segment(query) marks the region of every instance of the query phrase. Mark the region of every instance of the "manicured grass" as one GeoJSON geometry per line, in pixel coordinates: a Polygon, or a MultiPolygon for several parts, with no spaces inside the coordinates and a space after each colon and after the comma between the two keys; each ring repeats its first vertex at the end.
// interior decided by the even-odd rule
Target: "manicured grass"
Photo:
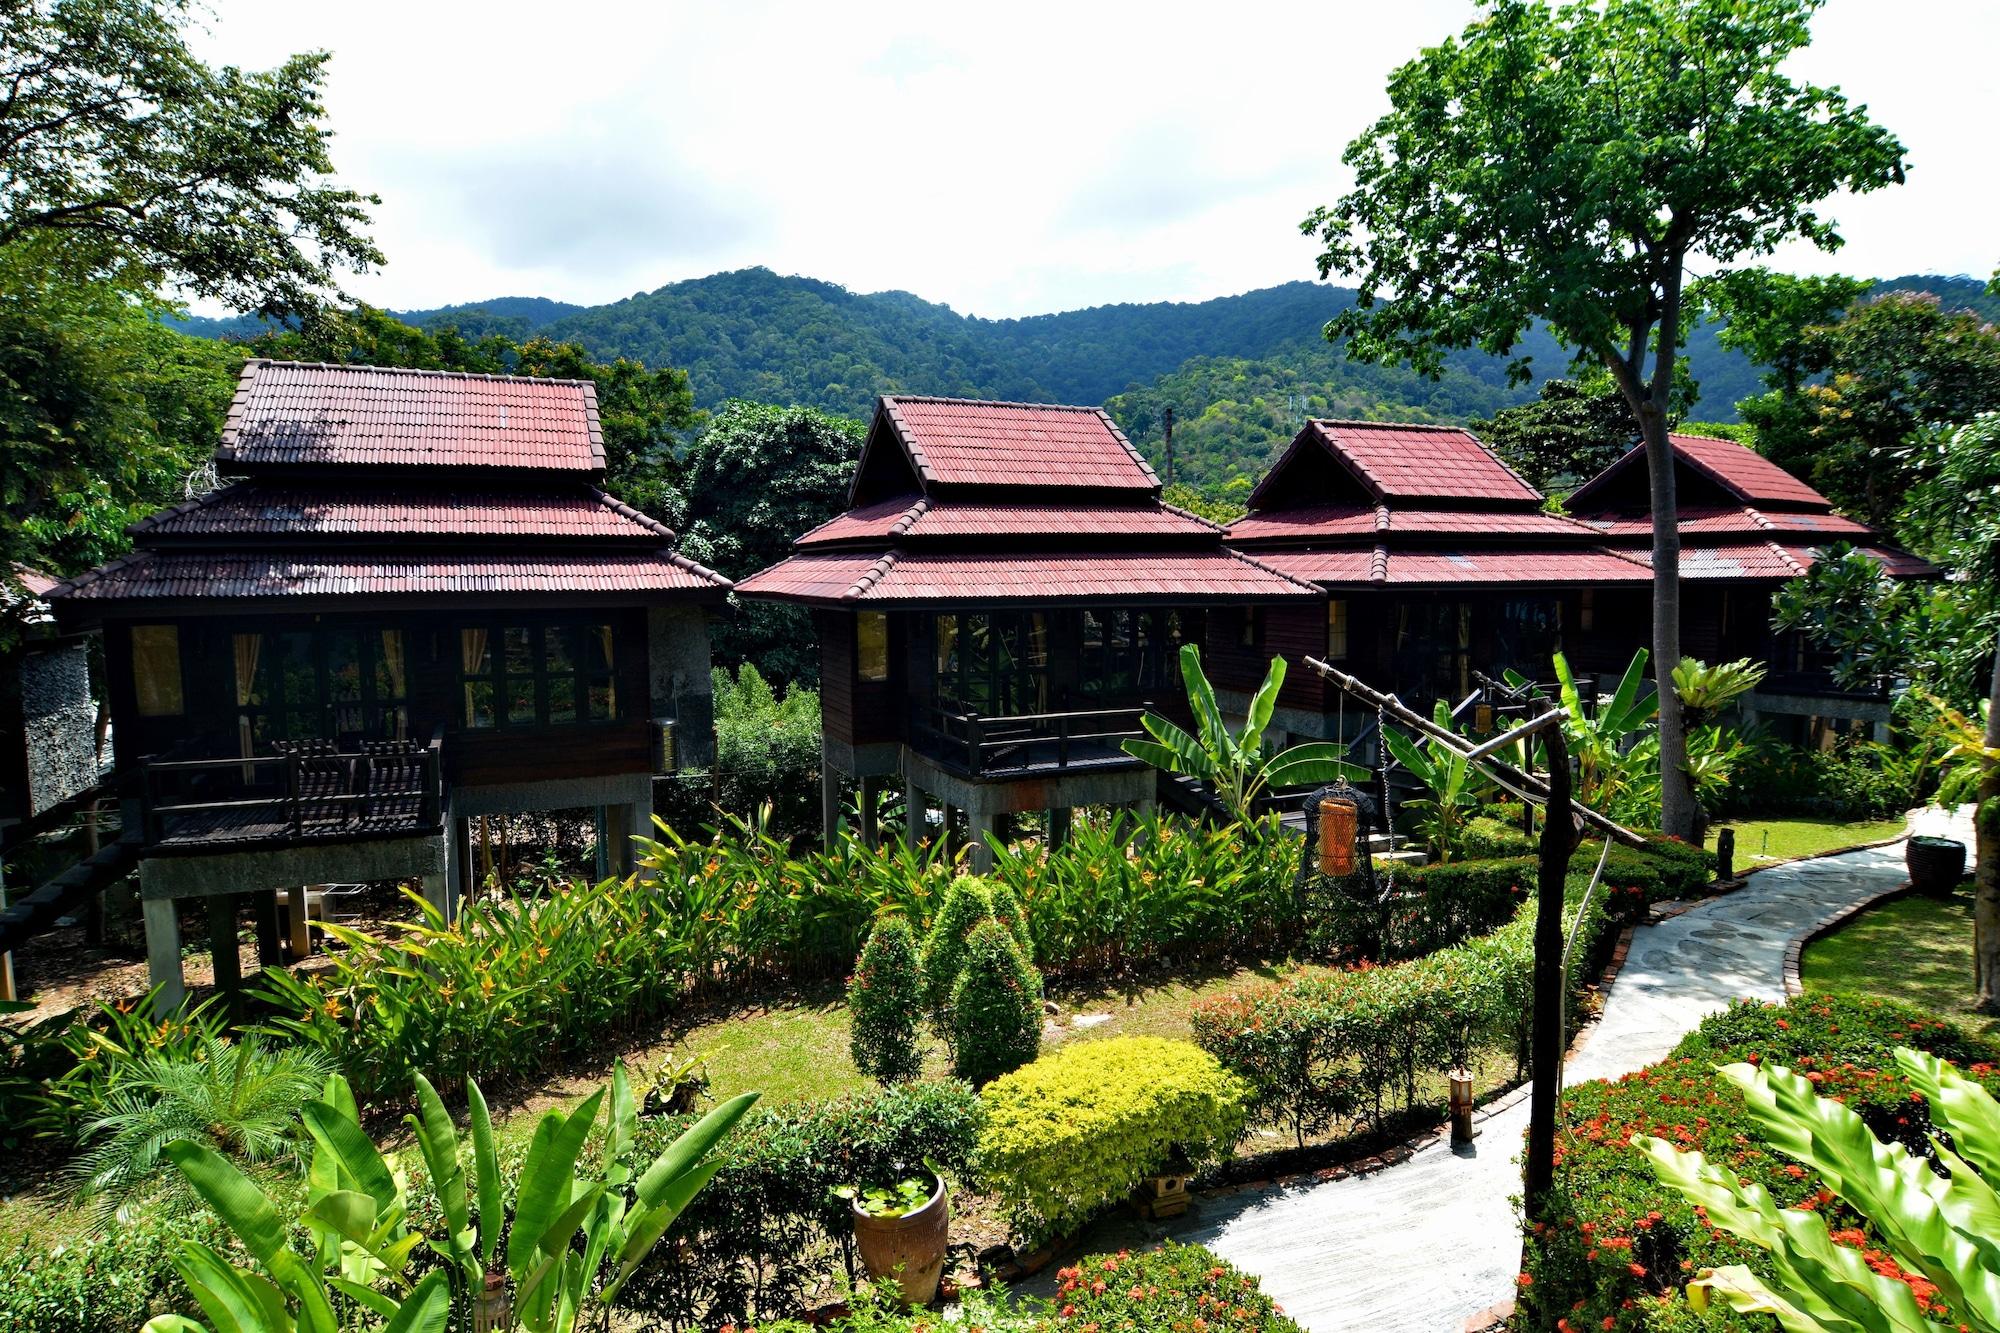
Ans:
{"type": "Polygon", "coordinates": [[[1801,977],[1808,991],[1843,991],[1903,1001],[1957,1021],[1972,1031],[2000,1039],[2000,1019],[1972,1014],[1966,1007],[1972,993],[1972,902],[1969,883],[1948,899],[1908,896],[1860,914],[1841,929],[1809,945],[1802,956],[1801,977]]]}
{"type": "MultiPolygon", "coordinates": [[[[1739,870],[1751,869],[1768,862],[1814,856],[1839,849],[1894,838],[1904,831],[1905,821],[1900,817],[1881,820],[1846,822],[1824,818],[1801,817],[1755,820],[1725,821],[1735,831],[1736,865],[1739,870]]],[[[1709,829],[1707,847],[1714,849],[1721,824],[1709,829]]]]}

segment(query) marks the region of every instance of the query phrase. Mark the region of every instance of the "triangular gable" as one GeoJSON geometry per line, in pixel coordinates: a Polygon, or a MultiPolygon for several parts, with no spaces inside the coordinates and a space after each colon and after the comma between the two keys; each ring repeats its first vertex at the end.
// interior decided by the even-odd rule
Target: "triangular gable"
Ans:
{"type": "Polygon", "coordinates": [[[1268,512],[1311,506],[1351,504],[1370,505],[1381,502],[1381,492],[1351,465],[1315,422],[1308,422],[1252,491],[1247,501],[1248,510],[1268,512]]]}
{"type": "MultiPolygon", "coordinates": [[[[1831,512],[1831,502],[1769,460],[1738,443],[1706,437],[1675,434],[1669,437],[1674,450],[1677,502],[1689,505],[1791,509],[1809,512],[1831,512]]],[[[1610,511],[1650,512],[1650,487],[1644,461],[1644,445],[1636,445],[1569,496],[1565,506],[1573,512],[1610,511]]]]}
{"type": "Polygon", "coordinates": [[[898,496],[919,493],[926,489],[921,461],[912,454],[909,444],[895,427],[886,409],[885,400],[878,399],[877,408],[851,483],[848,503],[851,509],[898,496]]]}

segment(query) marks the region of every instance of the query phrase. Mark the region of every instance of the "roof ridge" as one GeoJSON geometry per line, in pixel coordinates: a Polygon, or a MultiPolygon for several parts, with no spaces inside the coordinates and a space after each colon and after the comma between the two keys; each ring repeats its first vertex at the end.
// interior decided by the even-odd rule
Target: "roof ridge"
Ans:
{"type": "Polygon", "coordinates": [[[1390,506],[1385,502],[1379,502],[1375,507],[1375,530],[1379,533],[1389,531],[1392,525],[1392,512],[1390,506]]]}
{"type": "Polygon", "coordinates": [[[1315,593],[1324,592],[1318,585],[1309,581],[1300,579],[1233,547],[1226,545],[1220,548],[1223,553],[1251,566],[1280,578],[1294,585],[1315,593]]]}
{"type": "Polygon", "coordinates": [[[929,497],[920,495],[890,527],[888,535],[892,540],[907,535],[932,507],[929,497]]]}
{"type": "Polygon", "coordinates": [[[1101,407],[1093,409],[1117,442],[1124,447],[1131,459],[1151,482],[1154,487],[1162,487],[1161,479],[1142,455],[1107,412],[1101,407]]]}
{"type": "MultiPolygon", "coordinates": [[[[917,472],[919,483],[936,483],[937,478],[910,425],[903,419],[899,410],[901,400],[892,395],[883,395],[878,399],[882,413],[888,420],[895,438],[917,472]]],[[[861,476],[861,464],[857,461],[854,484],[858,486],[861,476]]],[[[850,487],[850,502],[854,498],[850,487]]]]}
{"type": "Polygon", "coordinates": [[[1778,527],[1757,508],[1750,505],[1744,505],[1741,510],[1749,516],[1756,525],[1766,530],[1777,531],[1778,527]]]}
{"type": "Polygon", "coordinates": [[[1155,501],[1160,508],[1176,515],[1202,524],[1219,533],[1227,533],[1227,525],[1217,523],[1191,511],[1162,500],[1155,501]]]}
{"type": "Polygon", "coordinates": [[[1400,429],[1411,429],[1461,432],[1479,438],[1466,426],[1447,423],[1394,421],[1359,418],[1315,417],[1308,419],[1315,424],[1330,426],[1367,426],[1400,429]]]}
{"type": "Polygon", "coordinates": [[[1804,577],[1808,572],[1807,567],[1800,562],[1787,550],[1776,541],[1768,541],[1767,544],[1793,572],[1795,577],[1804,577]]]}
{"type": "Polygon", "coordinates": [[[592,379],[471,371],[436,368],[399,367],[363,362],[335,362],[257,357],[246,359],[245,367],[278,366],[313,369],[367,371],[391,374],[497,381],[542,383],[569,386],[588,386],[594,391],[595,383],[592,379]]]}
{"type": "Polygon", "coordinates": [[[1012,400],[957,397],[946,395],[909,394],[885,394],[880,396],[884,402],[923,402],[978,406],[1054,410],[1102,414],[1104,409],[1097,405],[1019,401],[1012,400]]]}
{"type": "Polygon", "coordinates": [[[1378,543],[1374,548],[1370,568],[1370,582],[1379,584],[1386,583],[1388,574],[1389,552],[1386,544],[1378,543]]]}
{"type": "Polygon", "coordinates": [[[621,516],[647,527],[670,542],[676,540],[677,534],[665,524],[639,510],[599,487],[591,484],[586,490],[621,516]]]}
{"type": "Polygon", "coordinates": [[[865,595],[872,588],[880,583],[895,567],[899,554],[896,550],[887,551],[864,571],[848,589],[841,600],[857,599],[865,595]]]}

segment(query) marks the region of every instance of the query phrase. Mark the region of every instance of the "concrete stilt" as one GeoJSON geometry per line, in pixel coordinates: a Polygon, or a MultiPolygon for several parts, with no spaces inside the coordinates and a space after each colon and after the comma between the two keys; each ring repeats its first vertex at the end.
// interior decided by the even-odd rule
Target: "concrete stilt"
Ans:
{"type": "Polygon", "coordinates": [[[928,808],[926,795],[915,783],[906,781],[904,785],[904,833],[906,845],[914,848],[925,835],[928,828],[928,808]]]}
{"type": "Polygon", "coordinates": [[[632,876],[638,872],[637,855],[633,837],[651,834],[651,805],[635,802],[606,808],[613,833],[612,853],[614,872],[620,879],[632,876]]]}
{"type": "Polygon", "coordinates": [[[240,895],[223,893],[208,896],[207,903],[210,951],[215,987],[225,998],[232,1018],[240,1019],[242,971],[237,935],[240,895]]]}
{"type": "Polygon", "coordinates": [[[313,886],[295,885],[287,890],[287,911],[290,949],[293,961],[301,960],[310,956],[312,951],[309,911],[309,897],[313,886]]]}
{"type": "Polygon", "coordinates": [[[1069,838],[1073,811],[1068,807],[1050,808],[1046,813],[1048,847],[1052,851],[1061,847],[1069,838]]]}
{"type": "Polygon", "coordinates": [[[877,813],[885,782],[880,777],[863,777],[859,783],[858,801],[860,825],[860,836],[865,846],[873,848],[878,842],[877,813]]]}
{"type": "Polygon", "coordinates": [[[423,898],[443,916],[447,923],[455,919],[456,897],[448,875],[437,873],[423,876],[421,881],[423,898]]]}
{"type": "Polygon", "coordinates": [[[1134,816],[1141,820],[1149,820],[1154,817],[1157,807],[1157,800],[1152,797],[1147,797],[1133,803],[1131,807],[1134,816]]]}
{"type": "Polygon", "coordinates": [[[833,845],[841,814],[839,773],[830,765],[826,763],[823,756],[821,775],[821,791],[824,846],[830,850],[833,845]]]}
{"type": "Polygon", "coordinates": [[[991,872],[995,864],[994,852],[989,837],[999,837],[1002,818],[998,813],[968,813],[968,833],[970,852],[970,865],[974,873],[983,875],[991,872]]]}
{"type": "Polygon", "coordinates": [[[258,945],[259,967],[274,967],[282,965],[282,933],[280,927],[277,890],[261,890],[254,897],[258,945]]]}
{"type": "Polygon", "coordinates": [[[607,806],[600,805],[595,808],[594,823],[596,842],[593,871],[593,879],[600,882],[610,877],[613,872],[613,852],[610,814],[607,806]]]}
{"type": "Polygon", "coordinates": [[[941,829],[945,847],[949,851],[955,851],[963,845],[959,827],[960,807],[946,802],[942,807],[941,829]]]}
{"type": "Polygon", "coordinates": [[[186,995],[181,956],[181,941],[177,911],[173,899],[145,899],[142,910],[147,946],[150,985],[155,989],[154,1007],[156,1018],[164,1019],[181,1007],[186,995]]]}

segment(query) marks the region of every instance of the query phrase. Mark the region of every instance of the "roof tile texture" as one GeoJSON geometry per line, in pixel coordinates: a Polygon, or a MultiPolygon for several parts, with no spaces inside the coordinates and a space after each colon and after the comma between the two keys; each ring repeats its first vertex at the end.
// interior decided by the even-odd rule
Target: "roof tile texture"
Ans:
{"type": "Polygon", "coordinates": [[[1748,503],[1783,504],[1830,510],[1832,503],[1812,487],[1746,446],[1731,441],[1699,436],[1676,434],[1669,436],[1678,455],[1717,480],[1748,503]]]}
{"type": "Polygon", "coordinates": [[[285,555],[281,553],[226,554],[141,551],[70,582],[61,595],[87,601],[273,598],[400,594],[542,594],[719,591],[728,585],[691,562],[661,553],[534,556],[486,556],[446,554],[421,559],[386,557],[338,558],[285,555]]]}
{"type": "Polygon", "coordinates": [[[1255,561],[1222,550],[1197,552],[973,554],[893,551],[797,555],[737,584],[742,594],[793,600],[883,603],[945,601],[1038,601],[1127,598],[1215,600],[1271,600],[1313,596],[1313,590],[1255,561]]]}
{"type": "Polygon", "coordinates": [[[133,535],[148,539],[233,536],[282,537],[545,537],[665,541],[671,535],[660,525],[602,493],[584,488],[571,493],[490,492],[429,493],[342,487],[307,488],[238,483],[134,524],[133,535]]]}
{"type": "Polygon", "coordinates": [[[594,472],[605,466],[594,388],[588,382],[290,362],[252,361],[247,364],[223,429],[218,461],[241,465],[442,466],[594,472]]]}
{"type": "Polygon", "coordinates": [[[1292,576],[1330,587],[1471,585],[1475,586],[1576,585],[1643,583],[1650,580],[1650,570],[1644,565],[1603,549],[1579,548],[1552,550],[1400,551],[1378,546],[1371,549],[1312,552],[1275,551],[1258,553],[1260,560],[1292,576]]]}
{"type": "Polygon", "coordinates": [[[1155,504],[1132,505],[1050,502],[1009,503],[979,500],[922,498],[905,496],[851,510],[801,536],[794,545],[804,548],[867,540],[891,542],[912,538],[1087,536],[1214,536],[1215,526],[1176,509],[1155,504]]]}
{"type": "Polygon", "coordinates": [[[882,402],[927,481],[949,485],[1027,486],[1153,490],[1159,481],[1102,410],[1094,408],[911,397],[888,397],[882,402]]]}
{"type": "Polygon", "coordinates": [[[1541,496],[1466,429],[1453,427],[1329,420],[1317,420],[1312,423],[1324,443],[1347,462],[1384,498],[1480,499],[1510,502],[1540,502],[1541,496]]]}

